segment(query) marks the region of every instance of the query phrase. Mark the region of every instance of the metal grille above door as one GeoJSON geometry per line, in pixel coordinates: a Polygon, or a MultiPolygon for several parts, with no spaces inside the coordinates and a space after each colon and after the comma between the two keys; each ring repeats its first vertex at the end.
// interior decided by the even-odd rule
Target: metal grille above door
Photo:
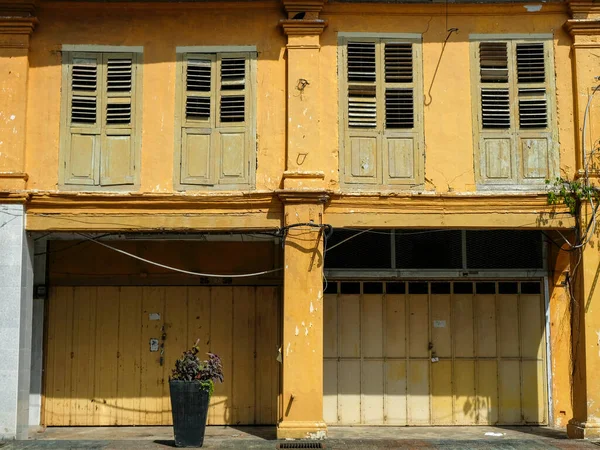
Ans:
{"type": "Polygon", "coordinates": [[[330,282],[324,305],[324,419],[330,425],[511,425],[547,423],[546,337],[541,283],[537,280],[517,281],[489,281],[473,282],[460,280],[453,282],[330,282]]]}
{"type": "Polygon", "coordinates": [[[332,237],[328,240],[325,261],[325,269],[428,269],[447,270],[526,269],[531,270],[544,268],[543,236],[541,232],[530,230],[455,230],[441,229],[419,230],[384,229],[371,230],[345,229],[335,229],[332,237]]]}

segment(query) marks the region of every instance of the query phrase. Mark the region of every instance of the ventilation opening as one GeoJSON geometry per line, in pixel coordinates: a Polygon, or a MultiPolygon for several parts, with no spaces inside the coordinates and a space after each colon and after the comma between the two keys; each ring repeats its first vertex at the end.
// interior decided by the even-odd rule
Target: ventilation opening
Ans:
{"type": "Polygon", "coordinates": [[[324,444],[320,442],[288,442],[284,443],[279,443],[276,448],[281,449],[322,449],[326,448],[324,444]]]}
{"type": "Polygon", "coordinates": [[[544,268],[543,235],[539,231],[503,230],[400,230],[382,229],[365,231],[359,230],[335,229],[333,235],[328,239],[325,256],[325,269],[380,269],[413,270],[418,269],[441,270],[470,270],[503,269],[524,270],[544,268]]]}

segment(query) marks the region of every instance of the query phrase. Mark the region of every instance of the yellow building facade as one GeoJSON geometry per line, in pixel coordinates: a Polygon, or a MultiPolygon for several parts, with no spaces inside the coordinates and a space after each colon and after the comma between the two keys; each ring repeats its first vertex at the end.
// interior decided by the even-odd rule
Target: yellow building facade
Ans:
{"type": "Polygon", "coordinates": [[[581,250],[573,247],[578,222],[563,205],[548,205],[546,179],[594,179],[593,151],[597,143],[596,52],[600,45],[600,12],[592,2],[428,3],[330,1],[122,2],[16,0],[0,3],[0,240],[1,334],[11,337],[0,351],[3,377],[0,389],[0,436],[25,437],[32,426],[167,425],[171,420],[167,379],[175,358],[196,341],[223,357],[226,379],[210,401],[209,424],[274,425],[280,438],[325,438],[328,425],[549,425],[567,428],[570,438],[594,437],[599,433],[598,345],[597,240],[595,233],[581,250]]]}

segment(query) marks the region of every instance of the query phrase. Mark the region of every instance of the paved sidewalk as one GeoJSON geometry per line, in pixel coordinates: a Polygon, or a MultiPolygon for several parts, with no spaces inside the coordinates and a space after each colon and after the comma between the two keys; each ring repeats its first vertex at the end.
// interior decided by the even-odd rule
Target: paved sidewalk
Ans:
{"type": "MultiPolygon", "coordinates": [[[[496,449],[500,450],[517,449],[546,450],[559,449],[598,449],[599,445],[594,442],[568,440],[564,431],[545,427],[329,427],[328,439],[320,441],[326,449],[443,449],[447,450],[496,449]]],[[[0,442],[0,450],[16,450],[20,449],[43,450],[48,449],[73,450],[78,449],[109,450],[113,449],[132,450],[145,449],[152,450],[174,448],[172,427],[62,427],[60,428],[49,428],[42,432],[33,433],[29,441],[20,441],[0,442]]],[[[208,427],[204,448],[215,449],[219,448],[240,449],[276,449],[278,443],[296,443],[309,441],[276,441],[275,427],[208,427]]]]}

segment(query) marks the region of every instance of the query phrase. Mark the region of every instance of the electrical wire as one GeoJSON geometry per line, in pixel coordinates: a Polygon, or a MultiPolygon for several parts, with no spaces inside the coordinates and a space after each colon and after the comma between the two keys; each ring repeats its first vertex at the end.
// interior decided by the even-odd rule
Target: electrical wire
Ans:
{"type": "Polygon", "coordinates": [[[146,259],[104,243],[98,240],[80,233],[76,233],[84,238],[104,247],[154,266],[160,267],[169,270],[190,275],[211,278],[244,278],[258,276],[281,271],[283,268],[272,269],[259,272],[242,274],[212,274],[195,272],[177,268],[146,259]]]}

